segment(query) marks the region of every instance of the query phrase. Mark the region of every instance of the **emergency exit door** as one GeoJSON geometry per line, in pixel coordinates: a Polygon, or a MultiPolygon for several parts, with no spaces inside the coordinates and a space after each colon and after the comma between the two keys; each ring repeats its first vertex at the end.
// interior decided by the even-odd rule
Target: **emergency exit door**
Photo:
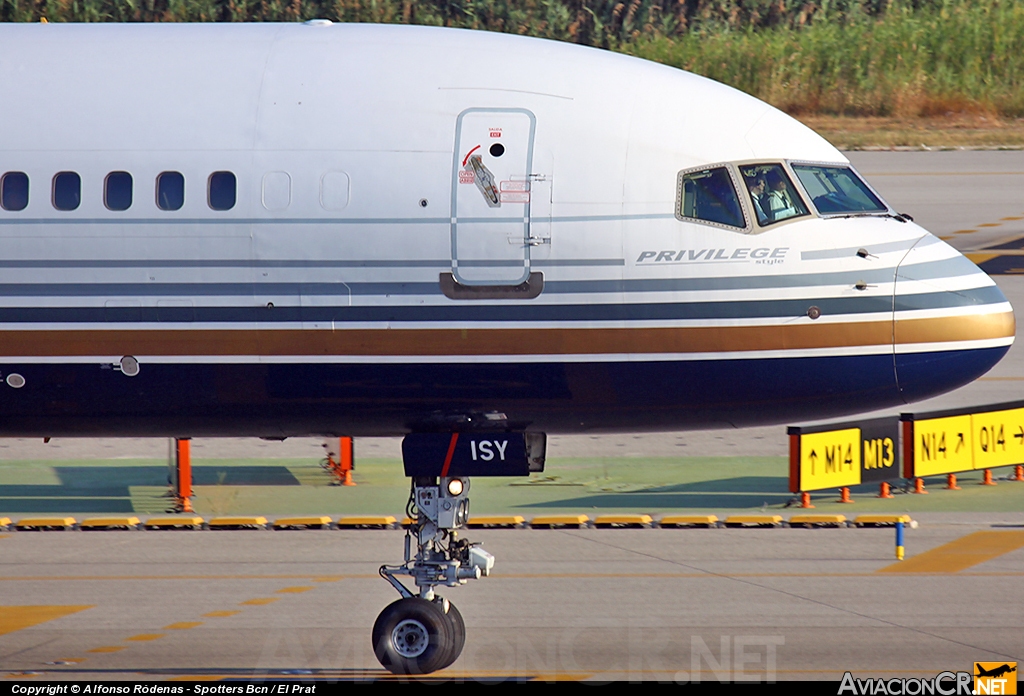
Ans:
{"type": "Polygon", "coordinates": [[[458,282],[465,285],[516,285],[528,280],[530,273],[531,181],[536,120],[532,112],[519,108],[499,109],[472,108],[464,111],[458,116],[452,178],[452,209],[451,232],[452,272],[458,282]]]}

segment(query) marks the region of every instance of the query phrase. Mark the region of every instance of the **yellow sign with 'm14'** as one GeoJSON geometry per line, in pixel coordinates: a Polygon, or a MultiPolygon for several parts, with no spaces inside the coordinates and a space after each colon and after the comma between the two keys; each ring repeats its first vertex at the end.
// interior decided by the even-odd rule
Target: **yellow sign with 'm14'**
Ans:
{"type": "Polygon", "coordinates": [[[800,478],[802,491],[858,485],[861,481],[861,432],[859,427],[818,433],[804,434],[800,436],[800,478]]]}

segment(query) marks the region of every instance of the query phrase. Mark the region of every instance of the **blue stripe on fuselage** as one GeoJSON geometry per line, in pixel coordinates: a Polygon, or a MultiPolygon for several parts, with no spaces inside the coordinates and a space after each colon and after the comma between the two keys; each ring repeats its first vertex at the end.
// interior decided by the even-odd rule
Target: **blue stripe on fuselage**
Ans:
{"type": "Polygon", "coordinates": [[[823,419],[894,406],[947,391],[982,374],[1000,359],[1006,347],[924,354],[824,357],[650,363],[432,364],[142,364],[140,375],[130,378],[100,365],[0,365],[4,374],[19,372],[27,384],[0,401],[0,436],[134,435],[139,436],[292,436],[343,432],[357,436],[399,434],[413,429],[471,427],[469,417],[492,411],[506,414],[505,428],[559,432],[671,430],[780,423],[823,419]]]}

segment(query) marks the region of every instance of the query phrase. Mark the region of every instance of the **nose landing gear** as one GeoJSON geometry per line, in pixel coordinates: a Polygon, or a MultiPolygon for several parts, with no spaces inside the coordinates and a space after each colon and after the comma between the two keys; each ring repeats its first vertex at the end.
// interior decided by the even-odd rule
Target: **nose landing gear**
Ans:
{"type": "Polygon", "coordinates": [[[415,521],[406,531],[404,564],[394,566],[382,565],[379,572],[403,597],[383,609],[374,624],[372,638],[374,653],[385,668],[394,674],[426,674],[448,667],[457,660],[465,644],[466,628],[461,614],[455,606],[434,592],[438,586],[457,587],[471,580],[489,575],[495,558],[476,544],[459,538],[459,531],[469,520],[469,475],[512,476],[543,470],[545,435],[537,433],[461,434],[411,434],[402,441],[406,475],[412,476],[412,490],[406,514],[415,521]],[[410,576],[417,588],[415,595],[397,576],[410,576]]]}
{"type": "Polygon", "coordinates": [[[454,587],[489,574],[495,558],[475,544],[459,538],[457,530],[468,522],[469,499],[469,479],[465,477],[449,478],[414,477],[409,513],[417,521],[407,530],[405,564],[398,566],[381,566],[380,573],[403,597],[384,609],[375,622],[372,637],[375,654],[385,668],[396,674],[426,674],[449,666],[459,657],[465,643],[465,624],[458,609],[447,600],[435,594],[435,588],[442,585],[454,587]],[[398,579],[399,575],[411,576],[418,589],[417,597],[398,579]],[[417,551],[411,553],[414,538],[417,551]]]}

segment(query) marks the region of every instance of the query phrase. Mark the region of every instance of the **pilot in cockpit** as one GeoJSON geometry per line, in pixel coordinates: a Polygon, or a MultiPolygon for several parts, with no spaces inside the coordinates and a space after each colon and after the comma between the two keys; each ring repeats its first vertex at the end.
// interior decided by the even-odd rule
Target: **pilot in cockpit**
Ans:
{"type": "Polygon", "coordinates": [[[745,180],[757,218],[758,223],[763,225],[768,221],[768,217],[764,211],[762,203],[766,187],[766,183],[763,175],[755,171],[749,175],[745,174],[745,180]]]}
{"type": "Polygon", "coordinates": [[[785,177],[782,172],[780,167],[775,167],[767,172],[766,178],[768,189],[765,202],[768,209],[768,213],[772,220],[781,220],[796,215],[798,211],[794,207],[785,177]]]}

